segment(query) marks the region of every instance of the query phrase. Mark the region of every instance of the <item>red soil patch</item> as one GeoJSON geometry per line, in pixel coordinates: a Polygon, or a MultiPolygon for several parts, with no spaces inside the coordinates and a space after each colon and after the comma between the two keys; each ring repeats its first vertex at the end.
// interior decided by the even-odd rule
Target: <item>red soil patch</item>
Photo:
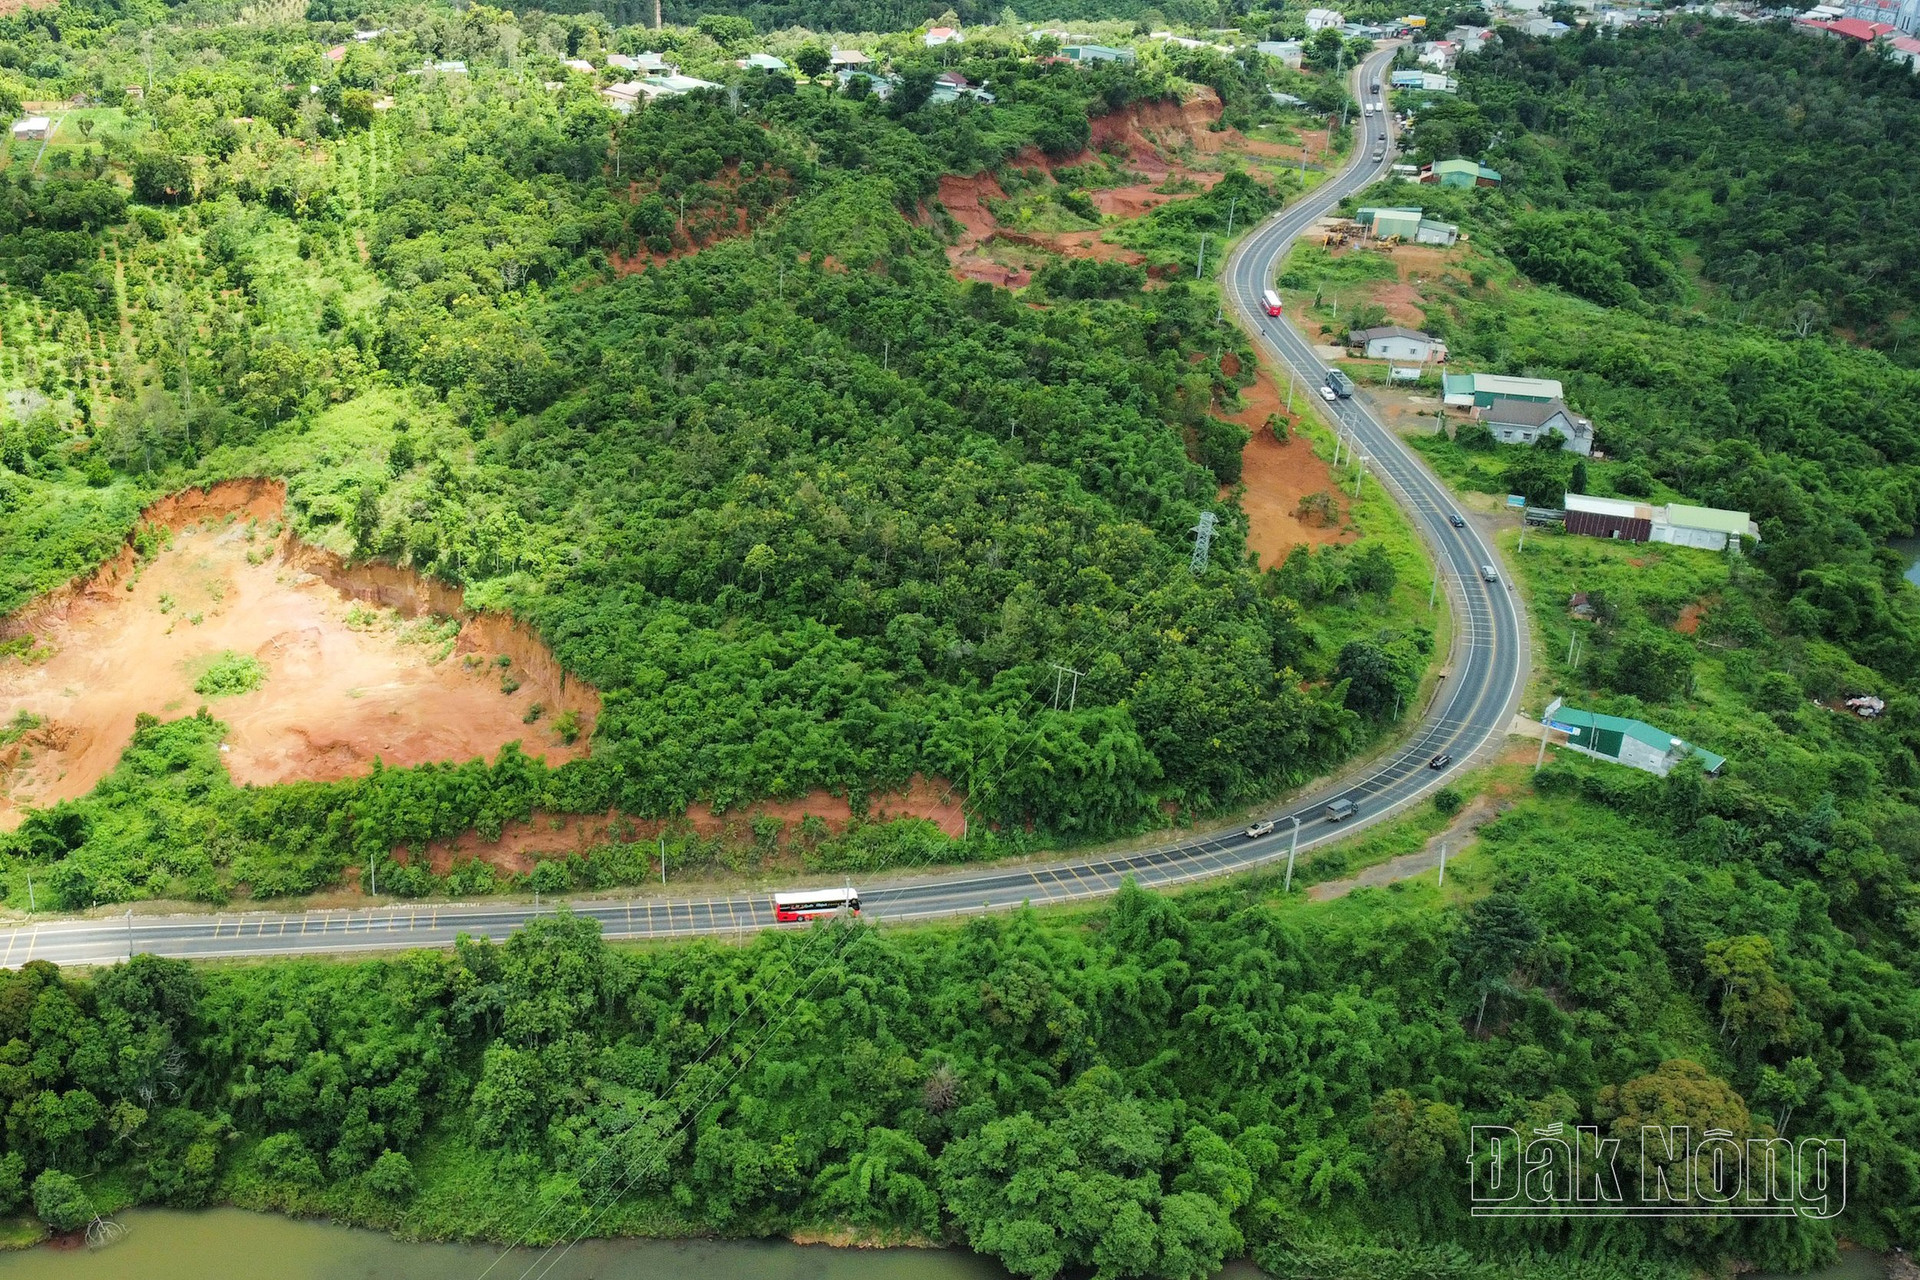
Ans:
{"type": "Polygon", "coordinates": [[[58,0],[0,0],[0,18],[11,17],[23,11],[30,9],[41,9],[51,7],[58,0]]]}
{"type": "Polygon", "coordinates": [[[554,763],[583,755],[600,698],[589,685],[568,679],[536,636],[505,615],[470,613],[456,590],[390,565],[349,565],[284,533],[272,539],[259,524],[283,518],[285,490],[277,480],[232,481],[162,499],[144,517],[173,531],[172,545],[142,567],[130,545],[88,578],[55,592],[0,625],[0,636],[31,635],[44,660],[0,663],[0,720],[26,710],[47,721],[0,756],[0,827],[16,826],[26,805],[42,806],[86,793],[115,766],[142,711],[174,718],[209,702],[192,688],[209,659],[226,650],[253,655],[266,667],[266,683],[252,692],[210,702],[213,713],[230,726],[224,759],[235,782],[254,785],[364,774],[376,757],[392,766],[492,756],[511,740],[554,763]],[[430,612],[461,620],[452,653],[435,663],[438,645],[405,642],[388,624],[347,625],[355,601],[373,601],[408,617],[430,612]],[[559,744],[548,726],[569,708],[582,717],[581,738],[573,747],[559,744]],[[546,719],[528,726],[522,716],[536,700],[548,708],[546,719]],[[501,654],[521,688],[503,695],[501,654]]]}
{"type": "Polygon", "coordinates": [[[1675,625],[1675,630],[1681,633],[1690,635],[1698,632],[1705,607],[1702,603],[1694,602],[1686,605],[1681,611],[1675,625]]]}
{"type": "MultiPolygon", "coordinates": [[[[661,821],[633,819],[614,812],[602,815],[555,815],[537,812],[529,822],[509,822],[495,842],[469,830],[454,840],[430,844],[427,852],[428,864],[435,874],[444,874],[456,864],[478,857],[505,871],[519,875],[530,870],[540,856],[584,855],[598,845],[612,842],[631,843],[654,840],[669,824],[661,821]]],[[[748,837],[753,819],[768,815],[783,822],[788,839],[806,816],[818,817],[836,834],[845,830],[853,816],[848,800],[818,790],[798,799],[761,801],[720,815],[700,806],[688,810],[683,821],[704,837],[725,836],[748,837]]],[[[873,822],[912,817],[930,819],[953,839],[966,834],[963,798],[946,781],[914,775],[905,792],[869,796],[868,816],[873,822]]],[[[395,850],[396,861],[406,862],[410,855],[405,849],[395,850]]]]}
{"type": "MultiPolygon", "coordinates": [[[[1248,549],[1258,554],[1262,568],[1278,566],[1293,547],[1302,543],[1320,545],[1350,541],[1353,535],[1344,531],[1346,505],[1327,465],[1296,432],[1297,416],[1289,421],[1284,398],[1264,366],[1256,372],[1254,384],[1240,391],[1245,408],[1229,418],[1253,433],[1243,452],[1243,494],[1240,504],[1249,517],[1248,549]],[[1326,526],[1300,520],[1297,507],[1303,496],[1322,491],[1331,492],[1342,515],[1338,522],[1326,526]],[[1282,446],[1264,424],[1273,413],[1289,423],[1290,441],[1282,446]]],[[[1239,372],[1237,358],[1223,359],[1223,370],[1230,378],[1239,372]]],[[[1296,392],[1296,409],[1304,408],[1296,392]]]]}
{"type": "MultiPolygon", "coordinates": [[[[1297,149],[1249,139],[1233,130],[1214,131],[1210,126],[1220,118],[1222,104],[1212,90],[1203,88],[1184,101],[1135,103],[1092,121],[1089,149],[1062,158],[1049,157],[1029,146],[1013,159],[1015,165],[1049,171],[1100,163],[1100,149],[1124,153],[1126,168],[1142,175],[1145,181],[1120,187],[1088,190],[1087,196],[1104,215],[1130,220],[1169,202],[1187,198],[1216,184],[1224,174],[1191,169],[1170,153],[1189,146],[1196,152],[1209,155],[1229,151],[1266,156],[1297,156],[1297,149]],[[1196,191],[1166,193],[1155,190],[1173,177],[1192,182],[1196,191]]],[[[1145,257],[1103,242],[1098,231],[1054,233],[1017,233],[1001,229],[986,201],[1008,198],[993,173],[942,176],[938,185],[939,199],[962,229],[957,243],[949,247],[948,256],[956,277],[1018,288],[1030,282],[1030,271],[995,260],[985,250],[995,240],[1034,247],[1058,254],[1139,264],[1145,257]]]]}
{"type": "Polygon", "coordinates": [[[1421,305],[1422,296],[1415,286],[1403,282],[1378,285],[1370,292],[1371,300],[1386,308],[1389,323],[1421,328],[1426,324],[1425,312],[1421,305]]]}

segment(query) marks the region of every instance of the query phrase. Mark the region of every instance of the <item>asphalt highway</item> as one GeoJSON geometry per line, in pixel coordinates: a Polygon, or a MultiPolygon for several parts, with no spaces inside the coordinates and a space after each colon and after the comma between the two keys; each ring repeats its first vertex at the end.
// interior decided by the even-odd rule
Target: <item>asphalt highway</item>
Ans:
{"type": "MultiPolygon", "coordinates": [[[[1412,733],[1393,753],[1273,812],[1273,834],[1249,840],[1238,829],[1153,848],[1049,862],[860,884],[864,917],[874,921],[915,921],[1111,895],[1129,877],[1144,888],[1163,888],[1281,862],[1401,812],[1502,741],[1526,680],[1527,651],[1519,613],[1503,569],[1497,582],[1484,582],[1480,567],[1501,563],[1471,519],[1450,523],[1458,512],[1446,490],[1358,398],[1322,405],[1343,435],[1358,444],[1370,482],[1384,484],[1410,516],[1435,555],[1455,622],[1453,649],[1437,692],[1412,733]],[[1352,800],[1357,815],[1338,824],[1323,817],[1330,801],[1352,800]],[[1431,769],[1428,760],[1444,752],[1454,760],[1446,769],[1431,769]]],[[[111,963],[138,952],[199,959],[352,953],[450,945],[461,935],[502,939],[554,905],[482,903],[382,906],[358,910],[57,918],[0,928],[0,967],[18,967],[35,958],[70,965],[111,963]]],[[[1371,159],[1376,143],[1389,142],[1386,119],[1362,115],[1366,136],[1347,167],[1245,237],[1225,266],[1227,298],[1270,358],[1292,371],[1313,397],[1326,371],[1307,342],[1284,321],[1265,316],[1260,297],[1293,240],[1344,196],[1380,178],[1391,158],[1371,159]]],[[[621,940],[744,936],[776,925],[768,897],[743,893],[717,898],[644,897],[571,901],[571,911],[600,921],[605,936],[621,940]]],[[[1371,101],[1367,86],[1386,75],[1390,48],[1355,70],[1356,97],[1371,101]]]]}

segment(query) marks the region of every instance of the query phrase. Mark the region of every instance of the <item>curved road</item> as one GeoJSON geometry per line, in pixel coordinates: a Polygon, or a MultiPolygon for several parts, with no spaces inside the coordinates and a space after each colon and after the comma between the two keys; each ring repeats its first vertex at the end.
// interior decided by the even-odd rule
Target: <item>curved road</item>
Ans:
{"type": "MultiPolygon", "coordinates": [[[[1288,860],[1292,849],[1310,850],[1406,809],[1467,764],[1474,754],[1502,740],[1526,678],[1527,651],[1518,611],[1505,582],[1485,583],[1479,566],[1500,563],[1471,521],[1455,527],[1452,499],[1404,445],[1356,398],[1327,406],[1341,433],[1359,442],[1364,462],[1407,511],[1434,552],[1457,620],[1451,665],[1426,716],[1394,754],[1274,813],[1275,832],[1254,840],[1232,831],[1152,849],[1018,867],[968,871],[862,886],[863,908],[868,919],[917,920],[1110,895],[1129,876],[1144,887],[1165,887],[1288,860]],[[1354,801],[1359,815],[1337,826],[1322,818],[1328,802],[1343,797],[1354,801]],[[1432,770],[1427,761],[1443,751],[1455,760],[1446,770],[1432,770]]],[[[140,952],[194,958],[336,953],[449,945],[461,934],[501,939],[551,907],[514,903],[379,906],[358,910],[58,919],[25,923],[0,932],[0,967],[17,967],[35,958],[67,964],[107,964],[140,952]]],[[[1386,121],[1362,115],[1368,136],[1345,169],[1247,236],[1227,263],[1223,285],[1249,333],[1311,388],[1321,384],[1326,369],[1294,329],[1263,314],[1259,298],[1292,240],[1343,197],[1380,177],[1388,161],[1370,159],[1376,141],[1386,142],[1386,121]]],[[[606,937],[620,939],[742,935],[775,925],[767,897],[741,894],[721,898],[572,901],[572,912],[599,920],[606,937]]],[[[1355,71],[1357,96],[1385,74],[1392,52],[1386,49],[1355,71]]]]}

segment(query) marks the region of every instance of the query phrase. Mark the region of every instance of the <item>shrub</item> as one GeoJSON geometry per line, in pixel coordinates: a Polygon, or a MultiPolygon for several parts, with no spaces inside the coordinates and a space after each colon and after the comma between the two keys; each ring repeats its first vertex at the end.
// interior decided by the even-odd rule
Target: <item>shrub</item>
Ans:
{"type": "Polygon", "coordinates": [[[32,1187],[32,1196],[35,1212],[48,1227],[57,1232],[69,1232],[84,1226],[96,1216],[93,1204],[78,1180],[68,1174],[55,1170],[47,1170],[36,1178],[32,1187]]]}
{"type": "Polygon", "coordinates": [[[266,679],[266,671],[257,658],[228,649],[217,655],[193,686],[195,692],[205,697],[216,698],[243,694],[259,687],[266,679]]]}
{"type": "Polygon", "coordinates": [[[410,1162],[404,1154],[386,1149],[374,1162],[364,1177],[366,1187],[383,1196],[398,1199],[410,1197],[415,1187],[414,1172],[410,1162]]]}
{"type": "Polygon", "coordinates": [[[1450,817],[1458,812],[1464,806],[1464,798],[1458,790],[1452,787],[1443,787],[1434,794],[1433,803],[1436,810],[1443,815],[1450,817]]]}

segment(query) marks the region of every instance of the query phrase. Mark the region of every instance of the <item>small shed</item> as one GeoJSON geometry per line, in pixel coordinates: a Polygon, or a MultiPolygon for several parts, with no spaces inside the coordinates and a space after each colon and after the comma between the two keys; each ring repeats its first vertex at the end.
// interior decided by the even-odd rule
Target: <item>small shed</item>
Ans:
{"type": "Polygon", "coordinates": [[[1746,512],[1700,507],[1673,502],[1657,513],[1651,536],[1652,541],[1719,551],[1744,536],[1758,538],[1758,528],[1746,512]]]}
{"type": "Polygon", "coordinates": [[[11,132],[13,139],[21,141],[42,141],[51,137],[52,123],[49,117],[36,115],[23,118],[12,125],[11,132]]]}

